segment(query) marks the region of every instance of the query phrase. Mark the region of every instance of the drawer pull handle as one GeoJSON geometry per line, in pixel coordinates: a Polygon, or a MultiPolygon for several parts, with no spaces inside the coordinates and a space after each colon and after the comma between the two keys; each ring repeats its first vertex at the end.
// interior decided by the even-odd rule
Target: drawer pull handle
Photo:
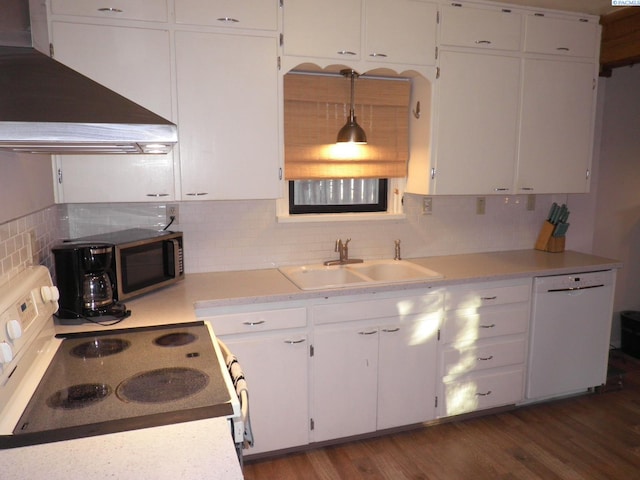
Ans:
{"type": "Polygon", "coordinates": [[[188,196],[203,196],[208,195],[208,192],[190,192],[185,194],[188,196]]]}
{"type": "Polygon", "coordinates": [[[120,8],[108,7],[104,7],[102,8],[98,8],[98,12],[119,13],[123,13],[123,10],[119,9],[120,8]]]}
{"type": "Polygon", "coordinates": [[[300,340],[285,340],[284,343],[291,345],[299,344],[304,342],[307,340],[303,339],[298,339],[300,340]]]}
{"type": "Polygon", "coordinates": [[[340,50],[342,51],[338,51],[337,54],[342,55],[349,56],[353,56],[357,55],[355,52],[346,50],[340,50]]]}
{"type": "Polygon", "coordinates": [[[486,361],[491,360],[493,359],[493,355],[492,355],[488,357],[478,357],[477,360],[480,361],[486,361]]]}
{"type": "Polygon", "coordinates": [[[556,50],[561,51],[567,51],[567,52],[571,50],[567,47],[557,47],[556,50]]]}
{"type": "Polygon", "coordinates": [[[492,42],[488,40],[476,40],[475,43],[481,45],[490,45],[492,42]]]}
{"type": "Polygon", "coordinates": [[[263,320],[258,320],[260,321],[250,322],[252,321],[243,322],[244,325],[251,326],[261,325],[265,323],[265,321],[263,320]]]}
{"type": "Polygon", "coordinates": [[[377,330],[372,330],[374,331],[362,331],[358,332],[360,336],[361,335],[372,335],[377,333],[377,330]]]}
{"type": "Polygon", "coordinates": [[[231,17],[222,17],[215,19],[218,21],[226,23],[239,23],[239,20],[231,17]]]}
{"type": "Polygon", "coordinates": [[[390,329],[383,329],[382,331],[386,333],[394,333],[399,331],[401,329],[398,327],[390,329]]]}
{"type": "Polygon", "coordinates": [[[145,195],[148,197],[165,197],[170,195],[167,193],[149,193],[145,195]]]}
{"type": "Polygon", "coordinates": [[[497,325],[493,324],[490,324],[492,325],[480,325],[479,328],[483,328],[487,329],[489,328],[493,328],[497,325]]]}
{"type": "Polygon", "coordinates": [[[481,392],[476,393],[476,396],[487,396],[491,395],[492,391],[490,390],[485,393],[479,393],[481,392]]]}
{"type": "Polygon", "coordinates": [[[483,301],[487,301],[496,300],[497,298],[497,296],[492,296],[488,297],[481,297],[482,302],[483,301]]]}
{"type": "Polygon", "coordinates": [[[368,55],[371,57],[384,58],[385,58],[389,55],[382,53],[378,53],[374,52],[368,55]]]}

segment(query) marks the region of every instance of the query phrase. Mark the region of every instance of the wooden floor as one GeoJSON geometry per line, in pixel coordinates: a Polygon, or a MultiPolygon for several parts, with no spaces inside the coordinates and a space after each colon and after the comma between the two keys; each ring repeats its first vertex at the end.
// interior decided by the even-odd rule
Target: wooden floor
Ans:
{"type": "Polygon", "coordinates": [[[246,480],[291,479],[315,480],[356,479],[474,479],[586,479],[640,479],[640,362],[630,357],[621,359],[618,354],[615,364],[625,370],[622,389],[530,406],[488,416],[432,426],[402,433],[307,451],[269,460],[247,462],[244,471],[246,480]]]}

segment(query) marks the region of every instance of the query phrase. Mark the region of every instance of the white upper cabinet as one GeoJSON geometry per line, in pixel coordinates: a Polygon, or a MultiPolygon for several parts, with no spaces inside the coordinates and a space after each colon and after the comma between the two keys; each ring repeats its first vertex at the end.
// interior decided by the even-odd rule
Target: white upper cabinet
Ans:
{"type": "Polygon", "coordinates": [[[433,25],[437,16],[437,8],[435,4],[414,0],[401,1],[395,0],[365,0],[365,43],[364,56],[370,61],[411,65],[431,65],[435,64],[436,37],[433,25]]]}
{"type": "Polygon", "coordinates": [[[197,32],[177,31],[175,35],[177,76],[179,143],[183,200],[275,199],[280,195],[279,107],[277,58],[278,54],[277,39],[273,36],[250,36],[197,32]]]}
{"type": "Polygon", "coordinates": [[[569,19],[553,18],[540,14],[526,17],[525,26],[524,51],[530,53],[552,54],[588,58],[592,59],[598,55],[600,37],[598,24],[594,21],[589,21],[583,18],[573,18],[569,19]]]}
{"type": "Polygon", "coordinates": [[[53,15],[68,15],[83,16],[115,20],[134,20],[164,22],[168,21],[168,15],[167,0],[138,0],[134,1],[126,0],[51,0],[51,10],[53,15]]]}
{"type": "Polygon", "coordinates": [[[518,193],[582,193],[588,191],[594,126],[597,64],[543,59],[526,59],[524,63],[523,88],[517,185],[518,193]]]}
{"type": "Polygon", "coordinates": [[[361,58],[361,20],[362,0],[294,0],[286,2],[284,10],[284,55],[320,57],[345,61],[361,58]]]}
{"type": "MultiPolygon", "coordinates": [[[[172,107],[171,70],[169,32],[165,30],[145,29],[106,25],[95,25],[53,21],[51,27],[54,58],[107,87],[169,120],[173,120],[172,107]]],[[[133,202],[167,200],[174,199],[174,173],[173,152],[166,155],[58,155],[56,169],[60,171],[56,176],[58,201],[66,203],[128,201],[133,202]]]]}
{"type": "Polygon", "coordinates": [[[175,15],[176,23],[181,24],[204,25],[208,26],[247,29],[277,30],[278,24],[278,0],[175,0],[175,15]]]}
{"type": "Polygon", "coordinates": [[[284,3],[284,50],[286,67],[290,68],[301,62],[287,57],[305,57],[323,66],[334,64],[348,65],[363,71],[377,67],[379,63],[392,64],[399,70],[397,66],[430,65],[435,64],[435,48],[437,9],[435,4],[418,0],[329,0],[321,2],[314,0],[297,0],[284,3]]]}
{"type": "Polygon", "coordinates": [[[436,125],[435,166],[432,194],[483,194],[510,193],[512,189],[517,151],[517,133],[520,86],[520,60],[516,57],[508,57],[496,55],[477,55],[470,53],[442,51],[440,58],[441,75],[438,79],[436,125]]]}
{"type": "Polygon", "coordinates": [[[496,10],[469,8],[461,6],[442,6],[441,11],[441,27],[439,41],[440,45],[447,46],[470,47],[496,50],[519,51],[521,43],[522,19],[520,14],[512,13],[509,9],[496,10]]]}

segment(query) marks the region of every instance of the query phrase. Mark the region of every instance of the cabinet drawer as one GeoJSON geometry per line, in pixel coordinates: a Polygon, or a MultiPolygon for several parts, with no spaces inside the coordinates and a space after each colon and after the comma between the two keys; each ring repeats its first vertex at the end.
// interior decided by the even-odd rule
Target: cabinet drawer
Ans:
{"type": "Polygon", "coordinates": [[[440,44],[454,46],[516,51],[520,49],[522,29],[522,22],[521,15],[503,10],[488,10],[463,7],[446,6],[441,9],[441,17],[440,44]]]}
{"type": "Polygon", "coordinates": [[[448,416],[471,412],[488,408],[518,403],[522,400],[524,373],[523,367],[493,372],[481,372],[469,375],[462,379],[443,383],[443,395],[440,416],[448,416]]]}
{"type": "Polygon", "coordinates": [[[578,18],[570,19],[549,18],[542,16],[527,16],[525,22],[525,30],[524,51],[530,53],[539,53],[594,58],[598,50],[599,34],[599,26],[593,22],[582,21],[578,18]]]}
{"type": "Polygon", "coordinates": [[[457,289],[453,288],[447,291],[445,305],[445,310],[451,310],[464,308],[468,309],[528,301],[530,297],[531,289],[531,281],[527,279],[526,283],[515,284],[511,285],[502,285],[492,284],[479,285],[474,288],[464,288],[457,289]]]}
{"type": "Polygon", "coordinates": [[[460,349],[450,347],[445,349],[442,355],[443,365],[442,372],[443,376],[454,375],[460,375],[476,371],[503,366],[524,364],[526,348],[524,339],[503,342],[497,342],[477,347],[473,347],[460,349]]]}
{"type": "Polygon", "coordinates": [[[530,311],[528,302],[509,306],[491,307],[484,309],[480,312],[464,313],[466,311],[449,312],[445,315],[445,319],[441,334],[442,343],[460,345],[469,344],[482,339],[522,333],[526,332],[529,320],[530,311]]]}
{"type": "Polygon", "coordinates": [[[51,0],[51,10],[54,15],[73,15],[109,19],[136,20],[164,22],[168,20],[167,0],[138,0],[134,2],[126,0],[84,0],[79,2],[78,0],[51,0]]]}
{"type": "Polygon", "coordinates": [[[203,25],[236,28],[276,30],[278,26],[278,9],[277,0],[175,0],[175,7],[176,23],[183,24],[203,25]]]}
{"type": "Polygon", "coordinates": [[[250,333],[300,327],[306,326],[306,309],[302,307],[296,308],[276,310],[250,312],[227,314],[208,317],[200,319],[210,321],[213,327],[214,331],[218,336],[243,333],[250,333]]]}
{"type": "Polygon", "coordinates": [[[442,294],[434,293],[418,296],[380,299],[365,301],[357,301],[314,306],[312,310],[313,314],[313,320],[315,324],[324,324],[392,317],[403,317],[416,314],[437,312],[442,309],[443,301],[442,294]]]}

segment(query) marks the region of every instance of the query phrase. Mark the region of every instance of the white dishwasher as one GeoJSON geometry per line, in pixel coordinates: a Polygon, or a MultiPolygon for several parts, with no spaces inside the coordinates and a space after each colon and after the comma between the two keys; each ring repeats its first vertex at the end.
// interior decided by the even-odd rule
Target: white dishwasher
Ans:
{"type": "Polygon", "coordinates": [[[609,270],[554,276],[534,278],[534,288],[526,395],[526,399],[530,401],[577,393],[604,384],[606,380],[615,277],[615,270],[609,270]]]}

